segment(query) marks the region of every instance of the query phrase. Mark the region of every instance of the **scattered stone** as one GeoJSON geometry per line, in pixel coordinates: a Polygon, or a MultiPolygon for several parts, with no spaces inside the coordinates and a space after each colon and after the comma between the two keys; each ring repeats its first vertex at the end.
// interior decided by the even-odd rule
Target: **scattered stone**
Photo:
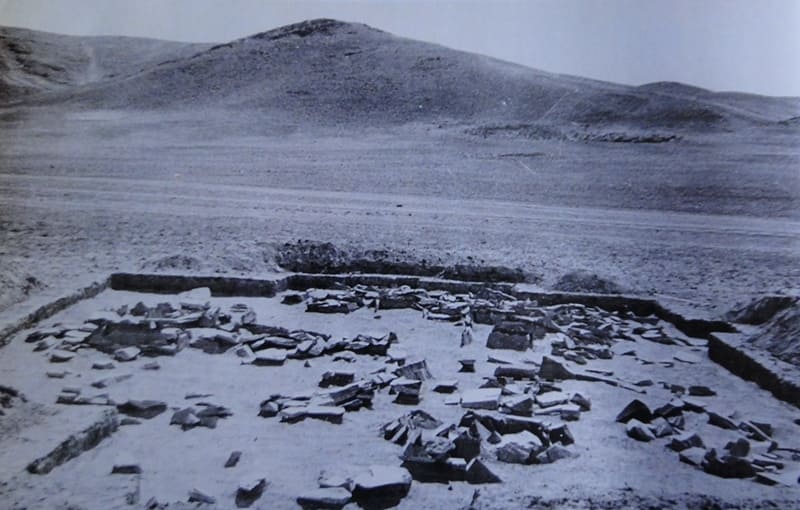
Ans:
{"type": "Polygon", "coordinates": [[[546,430],[548,440],[554,444],[559,443],[565,446],[575,443],[574,437],[566,424],[558,424],[560,425],[551,426],[546,430]]]}
{"type": "Polygon", "coordinates": [[[406,364],[394,370],[394,373],[400,377],[404,377],[421,381],[427,380],[433,378],[428,368],[425,359],[406,364]]]}
{"type": "Polygon", "coordinates": [[[215,498],[200,491],[196,489],[189,490],[189,503],[195,502],[213,505],[217,503],[215,498]]]}
{"type": "Polygon", "coordinates": [[[308,491],[297,497],[297,503],[305,510],[315,510],[322,509],[339,510],[350,502],[352,496],[350,491],[342,487],[328,487],[308,491]]]}
{"type": "Polygon", "coordinates": [[[353,371],[328,371],[323,374],[318,386],[325,388],[332,386],[345,386],[352,383],[354,381],[355,375],[353,371]]]}
{"type": "Polygon", "coordinates": [[[688,411],[698,413],[704,413],[708,404],[704,401],[693,398],[687,397],[683,397],[682,400],[684,409],[688,411]]]}
{"type": "Polygon", "coordinates": [[[134,360],[138,357],[141,352],[140,348],[133,346],[121,348],[114,351],[114,356],[117,361],[124,362],[129,362],[134,360]]]}
{"type": "Polygon", "coordinates": [[[495,474],[481,461],[479,457],[474,457],[467,465],[465,474],[465,478],[468,483],[473,484],[500,483],[503,481],[495,474]]]}
{"type": "Polygon", "coordinates": [[[142,302],[140,301],[133,307],[129,309],[129,313],[134,316],[145,316],[149,312],[149,308],[142,302]]]}
{"type": "Polygon", "coordinates": [[[265,349],[257,352],[253,361],[253,364],[257,366],[278,366],[283,365],[287,357],[287,352],[281,349],[271,348],[269,349],[265,349]]]}
{"type": "Polygon", "coordinates": [[[126,459],[127,460],[119,460],[113,465],[111,473],[114,474],[141,474],[142,470],[141,466],[135,461],[126,459]]]}
{"type": "Polygon", "coordinates": [[[478,389],[470,390],[461,395],[461,406],[468,409],[479,409],[496,410],[499,406],[502,390],[498,388],[485,388],[483,389],[478,389]]]}
{"type": "Polygon", "coordinates": [[[726,455],[722,457],[718,457],[715,449],[711,449],[706,454],[702,463],[702,467],[707,473],[726,478],[746,478],[754,476],[756,473],[751,463],[748,459],[731,455],[726,455]]]}
{"type": "Polygon", "coordinates": [[[452,380],[444,380],[440,381],[434,386],[433,391],[438,393],[442,393],[449,394],[453,393],[457,390],[458,386],[458,381],[454,379],[452,380]]]}
{"type": "Polygon", "coordinates": [[[708,411],[708,423],[715,426],[725,429],[730,430],[738,430],[737,426],[732,420],[717,413],[712,411],[708,411]]]}
{"type": "Polygon", "coordinates": [[[697,364],[702,362],[701,358],[693,354],[686,352],[679,352],[673,356],[674,359],[681,362],[689,364],[697,364]]]}
{"type": "Polygon", "coordinates": [[[241,451],[233,451],[230,455],[226,461],[224,465],[225,468],[230,468],[235,467],[238,463],[241,457],[242,453],[241,451]]]}
{"type": "Polygon", "coordinates": [[[529,332],[529,327],[525,322],[511,321],[503,321],[494,327],[487,340],[486,347],[492,349],[507,349],[511,350],[524,351],[532,346],[531,336],[529,332]]]}
{"type": "Polygon", "coordinates": [[[504,365],[496,368],[494,375],[496,378],[504,377],[517,380],[523,379],[536,380],[538,371],[534,368],[529,368],[521,366],[514,366],[504,365]]]}
{"type": "Polygon", "coordinates": [[[689,395],[693,396],[704,397],[708,397],[718,395],[715,391],[711,389],[706,386],[698,385],[689,386],[688,391],[689,395]]]}
{"type": "Polygon", "coordinates": [[[654,435],[658,438],[664,437],[672,435],[674,431],[672,426],[666,419],[662,417],[657,417],[651,424],[650,428],[654,435]]]}
{"type": "Polygon", "coordinates": [[[503,399],[501,403],[501,407],[504,412],[520,416],[531,416],[534,400],[530,396],[522,394],[523,395],[515,395],[503,399]]]}
{"type": "Polygon", "coordinates": [[[684,463],[695,466],[701,466],[707,452],[704,447],[692,447],[680,451],[679,456],[679,460],[684,463]]]}
{"type": "Polygon", "coordinates": [[[648,406],[641,401],[637,399],[631,402],[617,415],[616,420],[617,422],[626,423],[635,418],[638,422],[649,423],[652,419],[652,414],[648,406]]]}
{"type": "Polygon", "coordinates": [[[59,349],[51,351],[49,358],[50,362],[57,363],[63,363],[72,360],[75,356],[74,352],[67,351],[59,349]]]}
{"type": "Polygon", "coordinates": [[[684,408],[684,402],[677,398],[673,398],[666,404],[658,408],[653,411],[653,415],[658,417],[669,418],[682,415],[682,412],[684,408]]]}
{"type": "Polygon", "coordinates": [[[570,397],[566,394],[562,392],[558,391],[549,391],[536,396],[536,402],[541,408],[546,408],[567,403],[570,397]]]}
{"type": "Polygon", "coordinates": [[[704,449],[705,446],[701,438],[697,433],[689,432],[673,437],[667,445],[672,450],[680,452],[692,448],[704,449]]]}
{"type": "Polygon", "coordinates": [[[576,457],[577,455],[570,450],[558,444],[553,444],[544,451],[540,453],[536,456],[536,461],[541,464],[550,464],[563,459],[576,457]]]}
{"type": "Polygon", "coordinates": [[[749,438],[759,441],[769,441],[771,437],[773,430],[772,426],[767,423],[758,423],[750,421],[744,421],[739,424],[739,429],[747,433],[749,438]]]}
{"type": "Polygon", "coordinates": [[[536,456],[544,449],[544,445],[536,435],[528,431],[523,431],[515,434],[504,435],[496,451],[497,458],[500,462],[523,464],[529,464],[534,462],[536,456]]]}
{"type": "Polygon", "coordinates": [[[97,361],[93,362],[91,369],[102,370],[108,370],[116,368],[113,362],[109,360],[105,361],[97,361]]]}
{"type": "Polygon", "coordinates": [[[303,294],[295,292],[291,292],[284,295],[282,299],[282,304],[291,305],[301,304],[304,300],[303,294]]]}
{"type": "Polygon", "coordinates": [[[130,400],[122,404],[118,405],[117,408],[119,412],[129,416],[137,418],[150,419],[166,411],[167,407],[166,402],[151,400],[130,400]]]}
{"type": "Polygon", "coordinates": [[[591,401],[589,397],[585,396],[580,393],[575,393],[569,401],[573,403],[580,407],[582,411],[587,412],[591,410],[591,401]]]}
{"type": "Polygon", "coordinates": [[[735,441],[731,441],[726,444],[725,449],[730,455],[738,457],[746,457],[750,451],[750,444],[745,438],[740,438],[735,441]]]}
{"type": "Polygon", "coordinates": [[[649,387],[653,385],[655,383],[650,379],[645,379],[634,383],[635,386],[640,387],[649,387]]]}
{"type": "Polygon", "coordinates": [[[48,336],[41,340],[36,345],[33,350],[37,352],[43,351],[51,348],[57,345],[58,341],[54,336],[48,336]]]}
{"type": "Polygon", "coordinates": [[[54,371],[49,371],[45,373],[48,378],[53,378],[60,379],[64,378],[69,372],[65,371],[56,372],[54,371]]]}
{"type": "Polygon", "coordinates": [[[160,369],[160,365],[157,361],[153,361],[151,362],[145,363],[142,367],[143,369],[148,370],[158,370],[160,369]]]}
{"type": "Polygon", "coordinates": [[[196,416],[193,408],[189,407],[175,412],[171,418],[170,425],[180,425],[185,430],[191,428],[200,424],[200,419],[196,416]]]}
{"type": "Polygon", "coordinates": [[[237,491],[235,499],[236,506],[239,508],[245,508],[249,507],[257,500],[261,497],[267,485],[266,478],[256,478],[245,480],[240,482],[237,491]]]}
{"type": "Polygon", "coordinates": [[[487,360],[488,362],[492,363],[509,365],[510,364],[514,364],[515,362],[514,358],[505,355],[501,353],[497,354],[492,354],[488,355],[487,360]]]}
{"type": "Polygon", "coordinates": [[[358,309],[359,308],[356,303],[334,299],[327,299],[323,300],[315,300],[306,304],[306,312],[321,313],[327,313],[331,314],[336,313],[348,314],[358,309]]]}
{"type": "Polygon", "coordinates": [[[631,419],[627,423],[626,432],[628,436],[639,441],[648,442],[654,440],[655,436],[647,425],[636,419],[631,419]]]}
{"type": "Polygon", "coordinates": [[[133,377],[133,374],[122,374],[116,376],[102,379],[92,382],[90,386],[100,389],[106,388],[108,387],[124,381],[133,377]]]}
{"type": "Polygon", "coordinates": [[[367,508],[386,508],[397,505],[408,494],[412,481],[411,475],[407,469],[389,466],[371,466],[367,472],[354,478],[354,488],[351,497],[361,506],[367,508]]]}
{"type": "Polygon", "coordinates": [[[186,400],[198,399],[203,398],[207,398],[213,396],[213,394],[209,393],[197,393],[191,392],[193,393],[187,393],[184,398],[186,400]]]}
{"type": "Polygon", "coordinates": [[[312,405],[305,408],[306,415],[310,418],[326,421],[335,424],[341,424],[343,420],[343,417],[346,411],[344,407],[312,405]]]}
{"type": "Polygon", "coordinates": [[[475,364],[476,360],[472,359],[463,359],[459,361],[461,367],[459,372],[466,373],[475,373],[475,364]]]}
{"type": "Polygon", "coordinates": [[[559,380],[574,379],[576,375],[570,371],[560,363],[547,356],[544,356],[542,362],[539,372],[539,377],[548,380],[559,380]]]}

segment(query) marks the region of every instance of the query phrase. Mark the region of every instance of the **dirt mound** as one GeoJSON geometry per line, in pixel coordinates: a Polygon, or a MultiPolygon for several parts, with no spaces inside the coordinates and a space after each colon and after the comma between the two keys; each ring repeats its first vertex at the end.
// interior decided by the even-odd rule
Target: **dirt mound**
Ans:
{"type": "Polygon", "coordinates": [[[758,324],[763,324],[763,330],[749,338],[748,342],[757,347],[768,351],[781,360],[795,365],[800,366],[800,298],[794,297],[771,297],[758,300],[744,313],[740,316],[747,322],[758,324]]]}
{"type": "Polygon", "coordinates": [[[448,264],[432,263],[424,259],[418,259],[412,255],[384,250],[364,250],[353,247],[338,247],[330,243],[322,243],[311,241],[299,241],[295,243],[286,243],[277,249],[275,260],[278,265],[287,270],[297,272],[336,274],[341,273],[365,273],[400,274],[486,282],[519,282],[530,281],[536,278],[520,269],[501,266],[484,266],[471,263],[461,263],[455,262],[448,264]]]}
{"type": "Polygon", "coordinates": [[[794,305],[798,302],[798,298],[793,296],[777,296],[765,296],[754,300],[749,303],[735,307],[725,315],[725,319],[737,323],[757,325],[762,324],[770,320],[779,312],[794,305]]]}
{"type": "Polygon", "coordinates": [[[615,282],[603,278],[596,274],[586,270],[577,270],[563,275],[553,286],[553,290],[568,292],[587,293],[610,294],[623,294],[626,290],[615,282]]]}

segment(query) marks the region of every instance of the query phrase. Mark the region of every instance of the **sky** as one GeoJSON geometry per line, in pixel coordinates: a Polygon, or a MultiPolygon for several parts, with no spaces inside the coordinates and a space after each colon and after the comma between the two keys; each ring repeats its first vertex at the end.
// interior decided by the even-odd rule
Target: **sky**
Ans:
{"type": "Polygon", "coordinates": [[[800,0],[382,0],[0,0],[0,24],[75,35],[125,35],[198,42],[223,42],[305,19],[324,17],[360,22],[400,35],[491,56],[548,71],[636,85],[657,81],[678,81],[714,90],[734,90],[780,96],[800,96],[800,0]]]}

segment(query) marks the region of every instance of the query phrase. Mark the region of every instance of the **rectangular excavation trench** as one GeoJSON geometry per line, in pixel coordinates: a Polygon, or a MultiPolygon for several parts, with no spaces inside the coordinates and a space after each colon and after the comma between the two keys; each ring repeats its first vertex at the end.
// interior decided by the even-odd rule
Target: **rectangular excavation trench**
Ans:
{"type": "MultiPolygon", "coordinates": [[[[285,326],[290,330],[297,328],[354,340],[352,344],[313,354],[273,358],[266,356],[258,362],[258,367],[250,366],[240,369],[229,367],[220,369],[220,375],[208,375],[216,384],[224,386],[244,372],[261,381],[253,390],[248,407],[232,406],[233,418],[226,414],[226,401],[223,396],[234,387],[214,393],[194,379],[182,379],[177,375],[169,374],[164,370],[177,369],[180,359],[187,359],[199,370],[209,374],[215,373],[217,365],[210,365],[219,353],[229,346],[214,347],[218,339],[210,340],[197,349],[179,347],[177,355],[152,358],[162,364],[162,369],[150,372],[133,370],[133,380],[141,380],[153,374],[161,386],[171,388],[163,399],[157,393],[147,393],[154,389],[146,384],[137,387],[140,394],[115,393],[117,389],[110,390],[109,405],[124,405],[127,400],[164,400],[174,411],[178,407],[191,407],[194,401],[182,399],[184,393],[196,388],[199,394],[212,393],[208,398],[213,405],[222,407],[213,418],[215,438],[233,429],[232,440],[222,440],[223,447],[233,450],[248,428],[228,424],[241,416],[246,416],[251,428],[256,424],[262,426],[264,421],[271,427],[288,427],[285,429],[269,429],[279,434],[288,433],[292,426],[305,427],[324,435],[329,430],[343,430],[374,435],[375,424],[367,418],[380,416],[380,424],[388,424],[418,408],[429,412],[442,422],[475,427],[476,420],[489,428],[493,428],[503,436],[529,431],[537,435],[542,446],[563,444],[557,439],[561,424],[573,430],[567,433],[579,444],[587,439],[583,421],[572,422],[578,415],[580,420],[590,421],[602,417],[605,427],[613,423],[615,415],[630,401],[638,398],[647,401],[652,409],[678,395],[675,388],[667,388],[654,374],[661,374],[672,383],[687,385],[682,379],[719,391],[721,395],[708,397],[693,395],[685,398],[693,406],[703,405],[716,399],[724,406],[735,406],[739,398],[722,393],[728,385],[741,385],[742,391],[752,396],[752,400],[762,399],[755,388],[735,381],[730,375],[713,368],[715,363],[728,367],[730,358],[735,374],[756,381],[779,398],[798,406],[798,392],[786,387],[785,381],[759,376],[759,362],[743,361],[740,355],[720,354],[721,350],[715,351],[715,337],[721,331],[730,334],[735,328],[722,321],[707,321],[687,318],[666,308],[655,300],[626,296],[525,291],[515,284],[469,282],[412,276],[300,274],[291,274],[272,279],[259,279],[213,276],[191,276],[152,274],[115,273],[105,281],[33,312],[23,319],[8,336],[13,336],[23,330],[43,323],[54,314],[70,313],[70,308],[79,305],[85,307],[90,303],[108,303],[117,306],[127,305],[126,317],[131,318],[131,309],[142,300],[146,315],[152,313],[158,303],[164,301],[177,302],[174,295],[204,287],[210,290],[211,308],[219,306],[222,311],[236,309],[240,302],[254,310],[258,322],[265,326],[285,326]],[[486,349],[487,337],[493,335],[493,325],[502,319],[489,313],[474,312],[473,344],[462,349],[458,343],[464,317],[452,320],[445,317],[451,298],[457,301],[467,294],[478,296],[503,296],[529,305],[525,309],[558,309],[558,305],[581,305],[593,319],[632,321],[642,329],[630,347],[638,352],[632,357],[624,352],[625,342],[605,345],[613,354],[613,359],[605,360],[606,354],[600,354],[594,345],[581,353],[601,356],[583,365],[571,358],[565,359],[564,348],[553,345],[552,330],[548,330],[544,338],[540,338],[542,331],[529,332],[534,338],[531,351],[536,353],[532,360],[527,354],[512,350],[486,349]],[[387,352],[386,337],[367,335],[374,329],[384,333],[397,330],[398,343],[392,346],[405,352],[405,361],[409,367],[406,374],[396,359],[387,373],[424,381],[420,404],[416,399],[420,394],[413,383],[406,383],[410,389],[411,402],[397,402],[407,388],[401,384],[396,390],[397,397],[388,395],[395,388],[388,383],[374,383],[368,388],[352,388],[342,402],[336,402],[337,412],[322,408],[296,410],[291,406],[282,408],[290,398],[292,388],[309,389],[317,387],[315,391],[336,392],[339,384],[350,385],[350,380],[336,381],[336,377],[347,377],[347,372],[355,371],[355,381],[360,377],[372,377],[369,373],[400,354],[387,352]],[[544,402],[548,398],[556,398],[547,391],[535,398],[530,418],[520,417],[513,413],[499,422],[485,415],[483,399],[495,398],[478,389],[482,377],[506,379],[508,384],[525,386],[536,385],[541,390],[551,384],[559,391],[571,395],[570,401],[563,403],[544,402]],[[385,289],[389,293],[380,297],[388,304],[401,298],[391,296],[404,286],[410,289],[423,289],[425,299],[439,299],[438,305],[424,304],[425,312],[420,316],[421,307],[387,304],[386,309],[379,305],[377,310],[369,310],[370,304],[362,303],[355,305],[345,313],[310,313],[305,310],[309,300],[327,301],[324,290],[331,290],[331,296],[341,296],[355,289],[385,289]],[[461,396],[461,404],[450,405],[447,394],[432,392],[435,383],[454,380],[458,383],[454,393],[461,396]],[[476,378],[470,379],[458,370],[458,359],[471,356],[479,367],[476,378]],[[561,368],[567,367],[569,376],[562,376],[549,372],[545,374],[546,358],[556,361],[561,368]],[[306,302],[292,305],[281,304],[279,298],[298,295],[312,290],[306,302]],[[593,410],[582,408],[575,399],[575,395],[588,393],[595,397],[593,410]],[[334,372],[329,378],[330,385],[321,391],[317,386],[322,371],[334,372]],[[351,363],[333,360],[344,352],[354,352],[358,360],[351,363]],[[286,371],[285,381],[275,382],[268,377],[271,371],[286,371]],[[679,339],[676,345],[665,345],[659,342],[667,337],[679,339]],[[643,336],[660,329],[662,336],[648,340],[643,336]],[[416,366],[414,360],[427,359],[427,366],[416,366]],[[359,334],[367,334],[366,340],[359,340],[359,334]],[[464,404],[467,397],[476,406],[464,404]],[[352,406],[343,411],[337,411],[340,406],[352,406]],[[695,374],[702,369],[708,373],[704,375],[695,374]],[[434,379],[428,379],[427,372],[432,372],[434,379]],[[365,406],[373,410],[356,410],[365,406]],[[310,368],[301,368],[308,361],[310,368]],[[632,365],[628,362],[635,359],[637,363],[632,365]],[[477,416],[466,416],[473,411],[477,416]],[[369,423],[368,432],[363,429],[369,423]],[[339,368],[344,374],[337,375],[339,368]],[[261,412],[265,417],[256,417],[261,412]],[[543,352],[545,347],[552,350],[543,352]]],[[[425,452],[416,451],[405,443],[405,464],[413,471],[415,480],[441,476],[451,481],[465,480],[464,465],[454,462],[445,469],[440,463],[431,471],[425,452]]],[[[121,387],[129,383],[125,379],[115,380],[114,376],[129,366],[144,369],[144,359],[140,357],[132,365],[117,360],[115,369],[110,371],[90,370],[91,379],[106,379],[110,388],[121,387]]],[[[751,406],[740,409],[746,416],[759,423],[775,415],[780,422],[775,425],[779,436],[784,433],[781,425],[790,422],[791,414],[777,404],[770,404],[766,415],[750,415],[757,411],[751,406]]],[[[396,463],[397,455],[404,451],[393,444],[375,444],[375,453],[367,456],[375,463],[396,463]]],[[[171,410],[152,420],[141,419],[147,427],[183,440],[185,436],[175,435],[179,427],[169,425],[171,410]],[[157,429],[152,425],[160,419],[163,423],[157,429]]],[[[705,416],[712,416],[711,412],[704,408],[685,411],[691,423],[709,434],[705,416]],[[696,426],[697,416],[703,416],[703,424],[696,426]]],[[[143,477],[142,493],[154,492],[168,499],[172,494],[156,481],[143,477]]],[[[519,473],[506,471],[504,465],[498,466],[490,462],[488,467],[513,484],[519,473]]],[[[289,487],[290,499],[302,490],[276,473],[273,485],[289,487]]],[[[750,436],[761,434],[749,429],[744,418],[738,418],[735,427],[743,426],[737,434],[747,434],[751,441],[757,441],[750,436]]],[[[99,344],[93,344],[95,349],[111,358],[115,355],[113,348],[99,344]]],[[[219,496],[229,490],[220,486],[218,482],[210,483],[209,491],[219,496]]],[[[396,438],[397,429],[383,434],[400,445],[402,438],[396,438]]],[[[255,332],[283,335],[268,328],[259,329],[253,326],[255,332]]],[[[324,445],[316,445],[328,455],[337,455],[335,450],[328,451],[324,445]]],[[[220,322],[203,325],[203,328],[224,327],[220,322]]],[[[686,475],[686,484],[696,483],[693,475],[686,475]]],[[[256,379],[244,379],[235,384],[251,384],[256,379]]],[[[625,425],[616,424],[620,429],[620,436],[625,437],[625,425]]],[[[339,438],[332,443],[340,445],[348,443],[339,438]]],[[[212,434],[207,431],[202,432],[189,431],[185,433],[212,434]]],[[[251,354],[264,352],[253,348],[251,354]]],[[[87,393],[89,401],[96,395],[87,393]]],[[[547,327],[536,321],[536,327],[547,327]]],[[[265,436],[259,435],[260,440],[266,441],[265,436]]],[[[697,482],[698,490],[704,483],[697,482]]],[[[606,450],[607,455],[617,455],[606,450]]],[[[310,463],[315,457],[305,459],[310,463]]],[[[84,386],[91,381],[84,379],[84,386]]],[[[572,441],[565,441],[567,448],[572,441]]],[[[501,402],[507,402],[504,394],[501,402]]],[[[589,466],[588,470],[600,468],[589,466]]],[[[274,345],[267,350],[274,351],[274,345]]]]}

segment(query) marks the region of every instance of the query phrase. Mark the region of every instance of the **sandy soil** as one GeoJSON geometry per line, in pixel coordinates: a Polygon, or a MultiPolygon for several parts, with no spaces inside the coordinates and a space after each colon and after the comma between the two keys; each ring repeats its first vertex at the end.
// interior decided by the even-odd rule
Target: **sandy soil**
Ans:
{"type": "Polygon", "coordinates": [[[719,314],[735,303],[763,293],[796,292],[800,285],[797,161],[800,153],[794,137],[779,134],[697,136],[669,144],[570,143],[510,138],[480,138],[463,134],[461,127],[409,126],[360,134],[332,129],[310,130],[238,118],[121,112],[27,113],[0,122],[0,259],[4,279],[0,308],[38,294],[58,295],[115,270],[173,269],[157,260],[175,255],[189,257],[189,270],[257,275],[275,270],[274,253],[280,243],[305,239],[395,251],[401,255],[440,263],[469,262],[519,267],[546,288],[566,272],[586,268],[637,293],[662,296],[676,306],[699,306],[702,314],[719,314]]]}
{"type": "MultiPolygon", "coordinates": [[[[383,359],[360,355],[355,363],[334,362],[330,356],[311,360],[311,368],[303,368],[303,361],[289,360],[283,367],[248,367],[229,355],[211,355],[189,348],[172,357],[159,357],[160,371],[142,370],[147,358],[117,365],[113,370],[91,370],[91,363],[109,357],[90,349],[81,349],[74,360],[57,366],[47,361],[46,353],[35,353],[22,334],[0,352],[0,383],[11,383],[26,394],[30,405],[43,404],[49,412],[31,413],[25,408],[8,417],[24,416],[27,425],[2,434],[0,492],[9,508],[126,508],[124,496],[138,488],[142,503],[154,495],[160,502],[185,501],[189,490],[196,487],[217,498],[221,508],[230,507],[239,480],[253,473],[267,478],[271,484],[255,508],[296,508],[294,497],[314,485],[321,470],[358,471],[371,464],[398,465],[401,448],[380,438],[379,427],[411,409],[394,403],[384,389],[376,396],[373,409],[346,414],[341,426],[312,420],[292,425],[257,416],[260,401],[273,393],[292,394],[314,389],[322,373],[333,368],[352,370],[361,376],[387,365],[383,359]],[[169,425],[170,411],[136,426],[126,426],[96,447],[45,476],[25,474],[23,467],[72,432],[80,430],[100,412],[93,406],[52,406],[61,389],[75,385],[88,394],[107,392],[118,402],[129,398],[165,400],[173,408],[188,406],[187,393],[210,393],[206,401],[229,407],[235,415],[220,421],[216,429],[183,430],[169,425]],[[109,474],[114,462],[125,457],[139,462],[143,470],[140,481],[131,476],[109,474]],[[89,387],[91,381],[121,374],[133,374],[132,378],[102,390],[89,387]],[[237,468],[222,468],[232,450],[245,452],[237,468]],[[63,379],[47,379],[44,372],[55,368],[71,372],[63,379]]],[[[647,378],[657,382],[642,395],[600,383],[566,381],[559,385],[566,392],[578,391],[592,398],[592,410],[568,425],[577,441],[573,448],[580,456],[550,465],[526,466],[498,463],[486,452],[488,463],[506,483],[480,487],[476,508],[514,508],[536,504],[581,508],[594,498],[599,508],[624,508],[645,505],[698,507],[716,502],[744,508],[770,504],[789,509],[800,499],[800,488],[767,487],[748,480],[724,480],[678,462],[677,454],[665,448],[662,440],[647,444],[633,441],[613,418],[632,398],[640,398],[653,407],[666,403],[672,396],[658,381],[708,385],[720,394],[706,399],[711,408],[769,421],[775,428],[774,437],[782,446],[796,447],[798,409],[777,400],[753,384],[742,381],[707,359],[704,347],[675,347],[642,340],[617,346],[624,350],[634,348],[641,359],[671,360],[678,351],[700,357],[699,364],[643,365],[628,355],[591,362],[590,367],[614,371],[616,376],[631,382],[647,378]]],[[[242,301],[255,308],[260,323],[320,331],[337,337],[395,332],[410,359],[425,358],[435,379],[458,379],[461,392],[479,386],[483,376],[490,376],[497,365],[486,362],[488,351],[484,346],[490,327],[476,325],[474,343],[459,351],[460,329],[448,323],[425,320],[413,310],[383,311],[379,320],[366,308],[346,316],[305,313],[303,306],[280,305],[279,298],[215,298],[212,303],[225,308],[242,301]],[[461,374],[454,355],[478,359],[476,374],[461,374]]],[[[415,484],[400,508],[452,508],[469,506],[476,488],[465,483],[415,484]]],[[[107,291],[92,300],[83,301],[46,322],[78,323],[100,308],[143,301],[150,306],[165,300],[164,296],[107,291]]],[[[444,403],[447,396],[430,392],[429,381],[420,407],[444,422],[458,421],[465,410],[444,403]]],[[[697,428],[708,446],[720,448],[735,435],[704,423],[702,415],[687,414],[688,428],[697,428]]],[[[550,351],[547,339],[525,354],[502,351],[504,357],[539,360],[550,351]]]]}

